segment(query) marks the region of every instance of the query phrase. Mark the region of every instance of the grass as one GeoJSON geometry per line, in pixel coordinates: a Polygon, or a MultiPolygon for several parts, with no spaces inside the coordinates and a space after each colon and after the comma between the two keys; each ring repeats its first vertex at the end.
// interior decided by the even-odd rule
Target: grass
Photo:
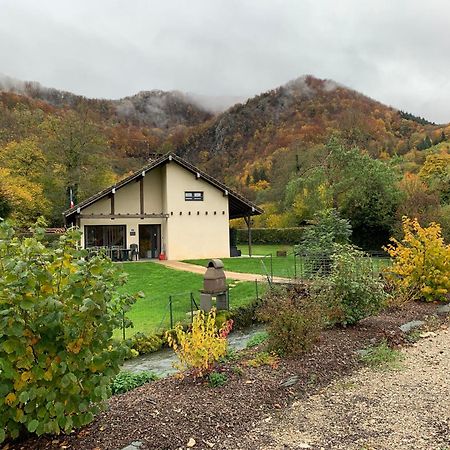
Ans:
{"type": "Polygon", "coordinates": [[[401,363],[404,358],[403,354],[398,350],[390,348],[386,341],[382,341],[380,344],[373,346],[367,348],[362,351],[361,356],[362,361],[367,365],[374,368],[378,368],[382,369],[393,370],[401,368],[401,363]]]}
{"type": "MultiPolygon", "coordinates": [[[[122,269],[128,273],[128,281],[126,285],[120,288],[121,292],[130,293],[141,291],[145,294],[145,298],[140,299],[134,304],[132,309],[127,315],[133,322],[134,328],[125,330],[128,337],[138,332],[150,333],[170,327],[169,296],[172,296],[173,314],[174,322],[187,320],[191,305],[190,300],[191,291],[198,306],[199,302],[199,291],[204,283],[202,275],[181,271],[174,270],[152,262],[121,264],[122,269]]],[[[235,307],[247,304],[255,299],[255,284],[251,282],[244,282],[228,280],[230,288],[230,307],[235,307]]]]}
{"type": "MultiPolygon", "coordinates": [[[[242,273],[250,273],[268,276],[273,272],[274,276],[289,278],[293,278],[300,275],[302,270],[302,258],[293,256],[293,247],[284,245],[255,245],[253,248],[253,254],[258,256],[249,257],[245,256],[241,257],[227,258],[222,259],[226,270],[242,273]],[[285,257],[279,257],[275,256],[277,250],[286,250],[289,254],[285,257]],[[268,254],[273,254],[272,258],[269,257],[268,254]]],[[[391,264],[388,258],[373,257],[372,259],[374,270],[378,272],[391,264]]],[[[185,262],[205,266],[210,259],[192,259],[183,261],[185,262]]],[[[248,253],[248,247],[244,246],[240,246],[243,254],[248,253]]]]}
{"type": "Polygon", "coordinates": [[[257,346],[263,343],[268,340],[269,334],[265,331],[260,331],[262,332],[255,333],[248,341],[246,345],[246,348],[252,348],[257,346]]]}

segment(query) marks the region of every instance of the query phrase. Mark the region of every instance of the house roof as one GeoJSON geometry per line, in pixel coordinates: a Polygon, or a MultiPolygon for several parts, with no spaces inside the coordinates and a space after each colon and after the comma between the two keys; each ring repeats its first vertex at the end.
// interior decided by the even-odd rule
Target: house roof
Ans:
{"type": "Polygon", "coordinates": [[[212,185],[221,190],[228,196],[229,202],[229,215],[230,219],[262,214],[263,210],[258,206],[216,179],[199,169],[184,159],[173,153],[167,153],[134,173],[115,184],[99,192],[79,203],[73,207],[63,212],[63,215],[67,218],[78,213],[84,208],[111,194],[113,189],[117,190],[146,173],[156,168],[164,165],[170,162],[174,162],[178,164],[212,185]]]}

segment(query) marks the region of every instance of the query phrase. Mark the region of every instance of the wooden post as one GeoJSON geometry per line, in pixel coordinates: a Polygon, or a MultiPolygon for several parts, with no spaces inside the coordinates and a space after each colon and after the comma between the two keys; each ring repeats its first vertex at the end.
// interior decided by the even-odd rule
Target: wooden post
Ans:
{"type": "Polygon", "coordinates": [[[244,219],[247,225],[248,229],[248,247],[249,255],[251,258],[252,254],[252,243],[251,224],[251,216],[246,216],[248,217],[244,217],[244,219]]]}
{"type": "Polygon", "coordinates": [[[141,177],[140,180],[140,214],[144,214],[144,177],[141,177]]]}
{"type": "Polygon", "coordinates": [[[115,214],[115,194],[111,193],[110,196],[110,202],[111,200],[110,207],[110,214],[113,215],[115,214]]]}

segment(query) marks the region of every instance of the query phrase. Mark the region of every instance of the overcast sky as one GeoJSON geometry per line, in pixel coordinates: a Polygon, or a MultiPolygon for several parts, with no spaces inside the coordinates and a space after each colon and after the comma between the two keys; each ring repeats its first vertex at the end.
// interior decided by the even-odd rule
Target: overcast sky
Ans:
{"type": "Polygon", "coordinates": [[[92,97],[116,98],[151,89],[174,90],[217,96],[250,96],[278,86],[303,74],[332,79],[383,102],[439,122],[450,122],[450,2],[445,0],[128,0],[0,0],[0,72],[19,79],[37,81],[46,86],[53,87],[92,97]]]}

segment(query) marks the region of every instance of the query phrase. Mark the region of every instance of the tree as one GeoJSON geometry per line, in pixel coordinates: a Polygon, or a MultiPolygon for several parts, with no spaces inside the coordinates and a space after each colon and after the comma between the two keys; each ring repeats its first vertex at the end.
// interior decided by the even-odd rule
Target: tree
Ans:
{"type": "MultiPolygon", "coordinates": [[[[324,198],[326,203],[327,195],[331,200],[331,206],[340,212],[342,216],[350,220],[354,236],[360,244],[364,244],[368,237],[377,237],[376,241],[369,243],[376,246],[386,241],[390,234],[395,221],[395,212],[400,199],[396,174],[388,164],[382,161],[373,159],[356,148],[349,149],[344,147],[338,140],[331,140],[320,159],[319,163],[306,170],[297,182],[297,186],[303,188],[308,185],[315,186],[315,191],[320,192],[319,188],[327,194],[324,198]]],[[[316,200],[315,204],[320,208],[322,203],[316,200]]],[[[295,181],[290,182],[290,188],[295,185],[295,181]]],[[[296,193],[294,187],[293,191],[295,195],[299,193],[300,189],[296,193]]],[[[313,192],[310,186],[308,192],[313,192]]]]}
{"type": "Polygon", "coordinates": [[[54,224],[61,222],[61,212],[69,206],[67,194],[68,187],[77,193],[76,201],[81,201],[114,181],[110,161],[106,158],[108,143],[99,126],[86,115],[73,112],[68,112],[62,115],[48,117],[42,127],[43,132],[46,137],[45,145],[52,171],[51,175],[44,181],[45,189],[52,205],[51,217],[54,224]]]}
{"type": "Polygon", "coordinates": [[[13,174],[10,169],[0,168],[0,201],[3,205],[3,210],[6,217],[10,215],[21,226],[28,226],[36,221],[39,216],[46,215],[49,210],[49,204],[43,193],[42,186],[35,182],[31,181],[26,177],[13,174]]]}
{"type": "Polygon", "coordinates": [[[428,155],[419,173],[420,177],[426,182],[429,187],[431,192],[437,193],[440,197],[442,203],[446,204],[450,204],[450,153],[447,151],[442,151],[441,153],[428,155]]]}

